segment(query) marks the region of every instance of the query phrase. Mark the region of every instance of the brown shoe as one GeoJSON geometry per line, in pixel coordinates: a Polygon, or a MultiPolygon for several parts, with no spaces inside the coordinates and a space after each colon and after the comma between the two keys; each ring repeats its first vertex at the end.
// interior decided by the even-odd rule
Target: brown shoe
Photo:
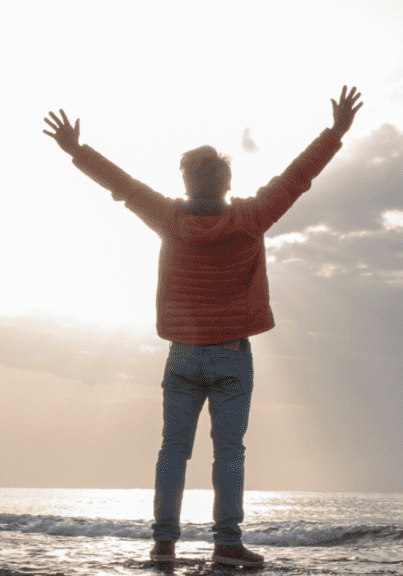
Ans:
{"type": "Polygon", "coordinates": [[[172,540],[164,540],[160,541],[155,541],[154,547],[150,553],[150,558],[157,562],[174,562],[175,558],[175,542],[172,540]]]}
{"type": "Polygon", "coordinates": [[[264,557],[248,550],[242,545],[233,546],[216,544],[212,560],[214,562],[222,564],[240,566],[248,566],[250,567],[263,565],[264,561],[264,557]]]}

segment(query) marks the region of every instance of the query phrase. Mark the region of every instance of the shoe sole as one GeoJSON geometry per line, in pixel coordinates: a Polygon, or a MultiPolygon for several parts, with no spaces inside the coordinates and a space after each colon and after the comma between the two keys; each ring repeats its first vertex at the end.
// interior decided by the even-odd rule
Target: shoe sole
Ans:
{"type": "Polygon", "coordinates": [[[241,559],[237,559],[233,558],[217,556],[218,555],[213,555],[212,560],[214,562],[221,563],[219,564],[234,565],[239,566],[239,565],[252,567],[256,567],[263,566],[264,562],[264,561],[259,562],[255,562],[241,559]]]}
{"type": "Polygon", "coordinates": [[[172,562],[175,560],[175,556],[169,555],[153,555],[151,558],[152,560],[160,562],[172,562]]]}

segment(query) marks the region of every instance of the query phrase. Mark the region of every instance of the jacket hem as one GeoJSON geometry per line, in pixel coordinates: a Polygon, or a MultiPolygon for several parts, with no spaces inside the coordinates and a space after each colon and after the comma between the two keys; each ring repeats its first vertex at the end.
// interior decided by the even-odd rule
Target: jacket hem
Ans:
{"type": "Polygon", "coordinates": [[[229,337],[227,336],[225,337],[221,336],[219,340],[213,338],[208,341],[200,341],[200,339],[194,338],[181,338],[172,333],[171,335],[165,334],[165,335],[157,331],[158,335],[161,339],[168,340],[169,342],[173,342],[188,345],[214,345],[226,343],[230,341],[240,340],[244,338],[248,338],[252,336],[260,334],[268,331],[275,327],[275,322],[267,327],[256,330],[249,331],[246,333],[229,337]],[[214,340],[213,342],[210,340],[214,340]]]}

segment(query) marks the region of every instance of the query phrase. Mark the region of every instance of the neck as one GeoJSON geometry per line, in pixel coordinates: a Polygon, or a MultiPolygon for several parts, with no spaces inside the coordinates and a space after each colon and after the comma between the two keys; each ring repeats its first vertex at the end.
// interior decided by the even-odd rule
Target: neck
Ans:
{"type": "Polygon", "coordinates": [[[201,200],[216,201],[223,202],[224,200],[224,196],[222,195],[208,196],[201,196],[193,195],[189,192],[186,192],[186,196],[187,196],[189,200],[201,200]]]}

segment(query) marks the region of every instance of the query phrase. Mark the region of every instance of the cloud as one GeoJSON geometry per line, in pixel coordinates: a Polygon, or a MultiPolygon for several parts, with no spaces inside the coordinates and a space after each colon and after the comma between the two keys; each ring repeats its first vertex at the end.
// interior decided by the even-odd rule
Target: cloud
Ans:
{"type": "Polygon", "coordinates": [[[251,153],[256,152],[259,148],[250,136],[251,131],[249,127],[244,130],[242,138],[242,146],[245,152],[251,153]]]}
{"type": "Polygon", "coordinates": [[[283,265],[294,266],[301,273],[326,279],[343,276],[345,281],[352,287],[352,282],[364,288],[377,283],[379,287],[396,286],[403,287],[403,229],[401,225],[403,218],[403,211],[385,212],[380,214],[383,225],[376,230],[357,230],[350,232],[343,232],[324,225],[313,227],[307,227],[300,232],[294,232],[265,240],[266,254],[271,266],[276,262],[283,265]]]}
{"type": "Polygon", "coordinates": [[[384,227],[388,230],[394,229],[398,229],[399,231],[403,232],[403,211],[399,210],[395,210],[391,211],[387,211],[382,214],[382,219],[384,227]]]}
{"type": "Polygon", "coordinates": [[[169,343],[156,347],[154,332],[137,334],[136,329],[128,325],[103,329],[97,325],[92,326],[78,320],[71,320],[69,326],[59,317],[38,318],[28,314],[15,318],[1,318],[0,323],[0,340],[2,344],[0,352],[0,362],[10,367],[49,373],[65,379],[77,379],[87,385],[118,385],[129,380],[138,382],[138,375],[141,374],[141,384],[152,386],[160,383],[155,377],[155,371],[163,372],[169,343]],[[148,359],[153,355],[153,363],[148,359]]]}

